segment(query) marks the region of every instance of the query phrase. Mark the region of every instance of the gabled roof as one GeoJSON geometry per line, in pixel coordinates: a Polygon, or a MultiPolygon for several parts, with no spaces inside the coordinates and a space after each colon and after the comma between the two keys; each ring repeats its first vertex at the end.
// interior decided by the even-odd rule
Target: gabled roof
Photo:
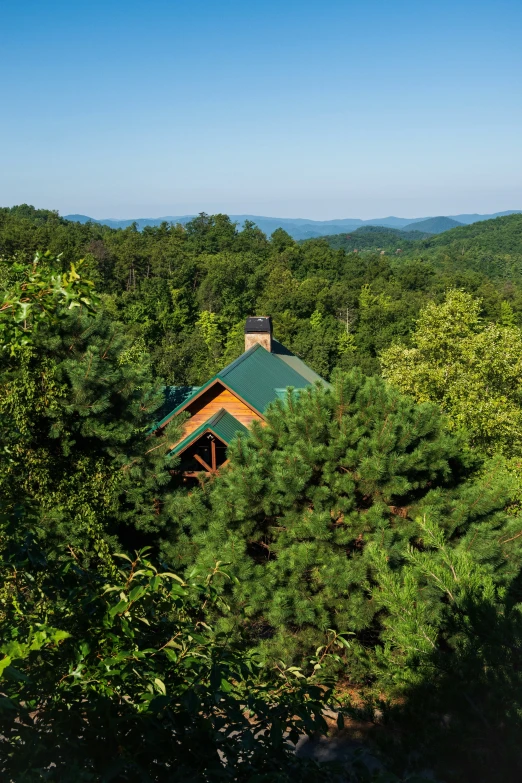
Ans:
{"type": "Polygon", "coordinates": [[[272,353],[283,361],[295,370],[307,380],[311,383],[319,382],[328,387],[331,386],[326,381],[307,365],[300,358],[278,341],[272,338],[272,353]]]}
{"type": "Polygon", "coordinates": [[[161,426],[178,413],[183,410],[215,383],[220,382],[234,393],[258,413],[263,414],[268,406],[278,395],[277,390],[292,387],[296,389],[304,388],[312,383],[295,369],[275,354],[269,352],[257,342],[247,351],[214,376],[175,408],[156,425],[155,429],[161,426]]]}
{"type": "Polygon", "coordinates": [[[228,445],[236,434],[241,433],[248,433],[247,428],[223,408],[222,408],[199,427],[188,435],[172,449],[168,456],[172,457],[182,452],[187,448],[206,432],[210,432],[228,445]]]}
{"type": "Polygon", "coordinates": [[[219,373],[218,377],[260,413],[264,413],[269,404],[276,398],[276,389],[291,387],[300,389],[310,385],[310,382],[294,369],[283,362],[275,355],[269,352],[261,344],[256,344],[235,361],[219,373]]]}

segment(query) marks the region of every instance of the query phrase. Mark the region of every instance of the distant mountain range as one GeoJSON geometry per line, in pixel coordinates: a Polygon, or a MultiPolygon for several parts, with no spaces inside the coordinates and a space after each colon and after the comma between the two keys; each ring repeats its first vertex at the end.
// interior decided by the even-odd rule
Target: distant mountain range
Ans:
{"type": "MultiPolygon", "coordinates": [[[[304,219],[278,218],[250,215],[230,215],[231,220],[242,226],[246,220],[254,222],[265,234],[270,235],[278,228],[283,228],[295,239],[305,239],[353,231],[363,226],[376,226],[406,230],[417,230],[426,233],[440,233],[460,225],[467,225],[481,221],[522,212],[522,210],[512,210],[485,215],[467,214],[409,219],[391,216],[379,219],[362,220],[349,218],[325,221],[317,221],[304,219]]],[[[144,218],[123,220],[103,219],[98,220],[84,215],[65,215],[65,219],[85,223],[90,221],[116,228],[126,228],[135,222],[140,230],[148,226],[159,226],[162,222],[186,224],[196,215],[168,216],[157,218],[144,218]]]]}
{"type": "MultiPolygon", "coordinates": [[[[440,216],[410,223],[404,230],[411,230],[420,231],[431,234],[438,234],[459,226],[465,225],[464,223],[454,218],[440,216]]],[[[489,216],[484,216],[479,219],[484,220],[489,218],[489,216]]]]}

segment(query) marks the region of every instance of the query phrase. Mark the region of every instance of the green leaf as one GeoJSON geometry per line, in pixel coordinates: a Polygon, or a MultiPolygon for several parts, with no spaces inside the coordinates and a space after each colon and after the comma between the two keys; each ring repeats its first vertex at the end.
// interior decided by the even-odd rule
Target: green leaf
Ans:
{"type": "Polygon", "coordinates": [[[338,635],[336,638],[336,643],[341,646],[343,646],[347,649],[351,649],[351,645],[342,635],[338,635]]]}
{"type": "Polygon", "coordinates": [[[124,611],[128,608],[128,602],[125,600],[121,600],[119,603],[112,607],[109,611],[109,616],[112,617],[123,612],[124,611]]]}
{"type": "Polygon", "coordinates": [[[186,582],[176,574],[169,572],[163,572],[159,575],[162,577],[169,577],[176,580],[182,584],[184,586],[186,586],[186,582]]]}
{"type": "Polygon", "coordinates": [[[140,585],[132,589],[129,594],[129,602],[132,601],[132,602],[136,601],[146,592],[146,588],[145,587],[140,585]]]}
{"type": "Polygon", "coordinates": [[[113,556],[127,560],[128,562],[132,564],[132,562],[131,558],[127,555],[123,553],[114,553],[114,555],[113,556]]]}
{"type": "Polygon", "coordinates": [[[71,634],[63,630],[57,630],[52,636],[52,641],[56,644],[62,641],[71,637],[71,634]]]}
{"type": "Polygon", "coordinates": [[[166,695],[166,689],[165,685],[161,679],[157,678],[154,679],[154,685],[155,683],[157,689],[162,695],[166,695]]]}
{"type": "Polygon", "coordinates": [[[0,661],[0,677],[1,677],[4,670],[10,665],[12,661],[11,657],[7,655],[6,657],[1,660],[0,661]]]}

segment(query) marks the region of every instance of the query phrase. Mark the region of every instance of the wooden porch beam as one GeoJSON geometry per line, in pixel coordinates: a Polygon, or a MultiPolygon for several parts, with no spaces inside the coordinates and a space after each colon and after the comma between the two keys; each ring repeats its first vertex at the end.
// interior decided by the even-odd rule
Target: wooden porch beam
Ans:
{"type": "Polygon", "coordinates": [[[205,468],[205,470],[211,473],[214,472],[212,467],[209,466],[204,459],[199,456],[198,454],[194,454],[194,458],[205,468]]]}

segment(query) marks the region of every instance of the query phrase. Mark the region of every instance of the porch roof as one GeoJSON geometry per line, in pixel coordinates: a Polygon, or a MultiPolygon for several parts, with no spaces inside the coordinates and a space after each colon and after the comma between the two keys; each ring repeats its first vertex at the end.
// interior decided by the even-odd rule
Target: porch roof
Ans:
{"type": "Polygon", "coordinates": [[[169,457],[173,457],[182,453],[200,437],[207,432],[211,433],[228,445],[236,434],[241,433],[248,433],[248,429],[232,415],[223,408],[221,409],[195,430],[190,433],[169,452],[169,457]]]}

